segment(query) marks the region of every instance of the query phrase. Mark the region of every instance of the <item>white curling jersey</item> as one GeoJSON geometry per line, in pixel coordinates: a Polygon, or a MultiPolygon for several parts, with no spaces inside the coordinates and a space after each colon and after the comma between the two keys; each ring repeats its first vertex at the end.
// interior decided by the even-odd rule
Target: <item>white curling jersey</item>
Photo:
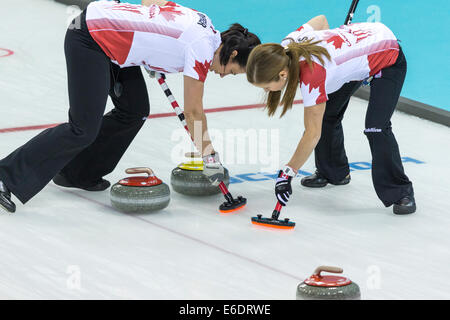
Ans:
{"type": "Polygon", "coordinates": [[[179,5],[173,2],[169,2],[164,6],[151,5],[150,7],[125,3],[117,3],[113,1],[94,1],[88,5],[86,13],[86,23],[91,36],[110,59],[121,67],[138,66],[143,65],[154,71],[165,73],[183,72],[185,75],[204,82],[215,52],[221,44],[220,32],[215,29],[210,20],[205,14],[179,5]]]}
{"type": "Polygon", "coordinates": [[[396,62],[399,52],[399,46],[396,38],[390,29],[381,23],[355,23],[348,26],[344,25],[339,28],[327,30],[314,30],[310,25],[306,24],[290,34],[280,44],[286,47],[292,40],[299,43],[308,39],[321,42],[317,44],[327,49],[331,57],[330,61],[324,56],[325,64],[322,66],[319,60],[313,57],[313,70],[309,67],[304,58],[300,58],[300,87],[305,107],[327,102],[329,94],[338,90],[346,83],[352,81],[361,81],[373,76],[379,77],[382,69],[392,65],[396,62]]]}

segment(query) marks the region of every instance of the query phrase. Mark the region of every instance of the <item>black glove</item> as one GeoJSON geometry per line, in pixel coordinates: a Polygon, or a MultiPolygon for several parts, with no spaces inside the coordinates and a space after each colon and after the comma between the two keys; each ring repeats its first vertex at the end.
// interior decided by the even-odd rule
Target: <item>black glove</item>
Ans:
{"type": "Polygon", "coordinates": [[[289,198],[292,193],[291,181],[292,179],[295,175],[295,173],[293,169],[287,166],[286,165],[284,169],[279,171],[277,180],[276,181],[275,190],[275,194],[278,201],[282,206],[286,206],[286,205],[289,200],[289,198]]]}

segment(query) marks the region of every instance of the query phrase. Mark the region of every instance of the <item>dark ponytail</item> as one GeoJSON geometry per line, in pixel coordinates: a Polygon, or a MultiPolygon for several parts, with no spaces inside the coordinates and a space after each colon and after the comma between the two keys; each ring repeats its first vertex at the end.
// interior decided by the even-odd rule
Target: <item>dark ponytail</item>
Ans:
{"type": "Polygon", "coordinates": [[[245,69],[249,55],[252,49],[261,43],[260,39],[254,34],[250,32],[240,24],[235,23],[227,30],[221,33],[222,44],[222,48],[220,52],[220,65],[226,65],[229,61],[231,54],[235,50],[239,53],[234,57],[233,62],[240,64],[238,65],[245,69]]]}

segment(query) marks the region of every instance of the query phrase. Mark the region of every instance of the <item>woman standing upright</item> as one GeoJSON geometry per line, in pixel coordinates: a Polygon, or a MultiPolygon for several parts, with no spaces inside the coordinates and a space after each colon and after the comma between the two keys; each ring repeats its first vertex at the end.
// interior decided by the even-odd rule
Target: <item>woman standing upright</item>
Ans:
{"type": "Polygon", "coordinates": [[[110,1],[93,1],[75,21],[67,31],[64,45],[67,65],[69,100],[69,122],[44,131],[0,161],[0,206],[12,213],[17,208],[11,198],[11,192],[24,204],[31,199],[52,179],[57,185],[93,191],[105,190],[111,184],[102,178],[113,170],[149,115],[149,99],[140,66],[144,66],[150,70],[166,73],[184,72],[184,111],[187,125],[194,138],[194,143],[204,158],[204,173],[216,184],[223,175],[224,170],[207,134],[207,124],[202,102],[204,86],[208,71],[213,71],[222,75],[244,73],[249,53],[260,41],[256,36],[238,24],[221,33],[215,29],[209,17],[203,13],[164,0],[144,0],[142,6],[110,1]],[[110,113],[103,115],[109,94],[115,107],[110,113]],[[196,121],[201,121],[201,134],[195,134],[194,125],[196,121]]]}
{"type": "Polygon", "coordinates": [[[396,38],[390,29],[381,23],[357,23],[330,30],[325,16],[318,16],[291,33],[280,44],[266,44],[257,46],[250,55],[247,67],[247,76],[249,82],[269,92],[267,104],[269,116],[273,115],[281,103],[283,107],[281,117],[292,107],[293,100],[299,84],[304,104],[304,117],[305,131],[292,158],[279,173],[274,192],[281,204],[285,205],[292,191],[291,182],[297,171],[306,161],[314,149],[317,170],[315,174],[302,179],[302,185],[309,187],[322,187],[329,183],[341,186],[350,182],[349,166],[344,147],[344,136],[341,122],[350,98],[363,82],[372,79],[370,83],[371,91],[365,122],[364,132],[368,139],[372,155],[372,178],[376,193],[386,207],[392,206],[395,214],[407,214],[415,212],[416,208],[412,183],[405,174],[396,140],[393,133],[390,120],[398,101],[406,73],[406,60],[396,38]]]}

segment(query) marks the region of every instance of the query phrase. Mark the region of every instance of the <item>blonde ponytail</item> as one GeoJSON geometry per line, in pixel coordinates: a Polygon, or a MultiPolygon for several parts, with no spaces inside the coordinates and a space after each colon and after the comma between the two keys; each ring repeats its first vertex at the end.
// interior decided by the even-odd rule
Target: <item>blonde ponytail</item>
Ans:
{"type": "Polygon", "coordinates": [[[279,73],[286,68],[288,68],[288,82],[283,96],[281,99],[281,91],[273,91],[268,93],[266,106],[269,117],[274,115],[279,105],[283,105],[283,109],[280,117],[284,116],[287,111],[292,108],[293,103],[299,84],[299,61],[302,56],[309,66],[313,69],[313,57],[316,57],[323,66],[325,62],[323,56],[330,60],[330,55],[324,47],[317,45],[320,41],[307,40],[301,43],[292,42],[285,48],[278,44],[272,43],[259,45],[252,50],[247,65],[247,78],[250,83],[257,84],[264,84],[280,80],[279,73]]]}

